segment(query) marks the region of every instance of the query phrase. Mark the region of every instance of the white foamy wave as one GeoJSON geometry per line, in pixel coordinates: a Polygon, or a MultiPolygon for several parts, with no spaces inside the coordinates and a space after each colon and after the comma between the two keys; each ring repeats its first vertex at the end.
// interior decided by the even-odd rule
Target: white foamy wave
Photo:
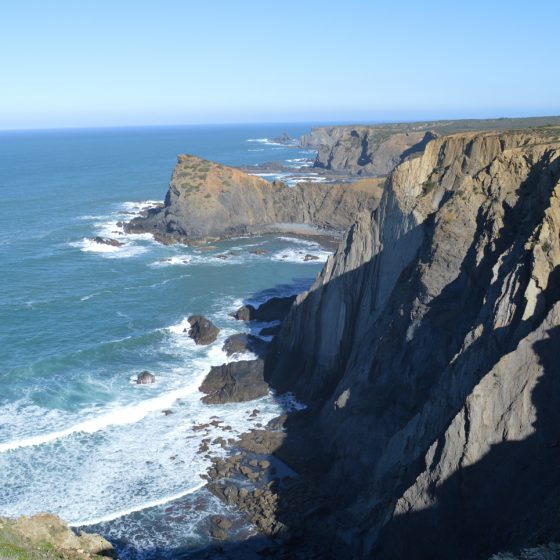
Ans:
{"type": "Polygon", "coordinates": [[[275,261],[299,263],[312,264],[321,263],[325,263],[331,253],[326,251],[313,249],[308,251],[290,249],[286,249],[275,253],[270,258],[275,261]],[[309,256],[314,257],[310,259],[309,256]]]}
{"type": "Polygon", "coordinates": [[[197,485],[180,492],[128,508],[113,512],[98,518],[72,521],[69,526],[74,527],[94,525],[114,520],[127,515],[150,508],[157,507],[182,498],[199,490],[205,486],[206,482],[202,482],[197,485]]]}
{"type": "Polygon", "coordinates": [[[176,256],[168,258],[159,260],[159,261],[154,262],[149,265],[155,267],[176,266],[183,266],[188,265],[192,263],[192,258],[189,256],[176,256]]]}
{"type": "MultiPolygon", "coordinates": [[[[150,264],[151,267],[181,266],[200,265],[204,265],[219,266],[235,264],[236,265],[241,264],[256,256],[250,253],[250,251],[234,253],[230,251],[229,252],[216,254],[202,253],[193,253],[188,255],[176,256],[158,260],[150,264]]],[[[232,251],[236,249],[235,247],[232,251]]]]}
{"type": "Polygon", "coordinates": [[[313,163],[310,159],[306,158],[292,158],[286,160],[287,166],[295,169],[299,169],[311,167],[313,163]]]}
{"type": "Polygon", "coordinates": [[[190,384],[185,387],[130,406],[121,406],[112,411],[102,414],[97,417],[80,422],[64,429],[23,439],[0,443],[0,454],[20,448],[29,447],[50,443],[77,433],[84,433],[91,434],[105,429],[110,426],[120,426],[137,423],[151,413],[160,411],[170,407],[179,399],[187,396],[197,391],[200,383],[197,378],[196,382],[190,384]]]}
{"type": "Polygon", "coordinates": [[[111,258],[130,258],[146,252],[148,249],[143,246],[126,243],[120,246],[114,246],[103,243],[99,243],[90,238],[84,238],[80,241],[70,243],[70,246],[78,248],[83,252],[101,253],[111,258]]]}
{"type": "Polygon", "coordinates": [[[314,241],[294,237],[286,236],[279,236],[278,239],[291,243],[308,247],[316,249],[321,250],[321,245],[314,241]]]}

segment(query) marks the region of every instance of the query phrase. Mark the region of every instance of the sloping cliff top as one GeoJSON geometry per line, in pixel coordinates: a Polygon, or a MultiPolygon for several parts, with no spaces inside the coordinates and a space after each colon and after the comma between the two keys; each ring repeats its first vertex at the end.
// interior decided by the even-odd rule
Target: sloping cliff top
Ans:
{"type": "Polygon", "coordinates": [[[30,517],[22,516],[16,519],[0,518],[0,558],[16,558],[20,560],[36,560],[40,558],[47,560],[103,560],[108,557],[115,558],[116,554],[111,544],[99,535],[86,533],[76,534],[59,518],[50,514],[42,513],[30,517]]]}
{"type": "Polygon", "coordinates": [[[287,231],[287,225],[292,224],[295,232],[300,225],[314,226],[328,232],[343,232],[350,226],[361,211],[374,209],[382,193],[382,181],[367,181],[354,184],[325,184],[303,183],[291,187],[279,182],[271,183],[259,177],[252,176],[238,169],[212,162],[190,155],[180,155],[172,177],[163,208],[151,209],[146,217],[137,218],[126,225],[129,232],[151,232],[184,242],[215,240],[241,235],[266,233],[276,231],[287,231]]]}

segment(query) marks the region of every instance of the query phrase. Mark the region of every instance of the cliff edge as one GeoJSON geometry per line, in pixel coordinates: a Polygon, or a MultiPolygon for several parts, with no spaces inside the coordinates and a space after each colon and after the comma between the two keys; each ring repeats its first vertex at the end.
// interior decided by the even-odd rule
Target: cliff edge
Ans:
{"type": "Polygon", "coordinates": [[[275,351],[267,363],[266,378],[280,391],[292,390],[309,408],[288,423],[288,436],[280,452],[312,486],[324,492],[325,505],[302,520],[304,533],[353,558],[486,558],[493,552],[559,539],[560,474],[560,370],[555,358],[560,342],[560,128],[550,127],[524,131],[454,134],[429,141],[422,155],[399,164],[390,176],[378,208],[366,213],[351,227],[310,290],[298,297],[277,338],[275,351]]]}

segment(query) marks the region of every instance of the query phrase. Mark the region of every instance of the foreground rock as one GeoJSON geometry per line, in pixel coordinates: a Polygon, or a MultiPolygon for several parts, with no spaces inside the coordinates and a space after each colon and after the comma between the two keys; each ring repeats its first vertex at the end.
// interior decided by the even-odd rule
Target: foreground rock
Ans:
{"type": "Polygon", "coordinates": [[[124,245],[124,243],[120,242],[117,240],[110,238],[105,238],[98,236],[97,236],[93,238],[93,242],[100,244],[106,245],[114,247],[120,247],[124,245]]]}
{"type": "Polygon", "coordinates": [[[23,516],[16,519],[0,518],[0,558],[16,558],[20,560],[34,560],[39,558],[47,560],[73,559],[84,560],[100,560],[107,557],[117,558],[112,545],[100,535],[81,532],[78,536],[58,517],[45,513],[41,513],[30,517],[23,516]]]}
{"type": "Polygon", "coordinates": [[[389,178],[379,209],[359,217],[308,293],[299,296],[275,340],[267,365],[267,378],[275,390],[289,390],[309,406],[305,421],[288,429],[284,449],[295,441],[301,451],[291,455],[297,471],[310,483],[320,487],[335,509],[313,512],[301,525],[307,539],[323,543],[343,558],[471,559],[533,543],[554,542],[559,538],[560,469],[550,468],[560,460],[560,377],[557,357],[560,335],[560,129],[548,127],[537,130],[453,135],[429,141],[422,155],[399,164],[389,178]]]}
{"type": "Polygon", "coordinates": [[[377,180],[348,184],[331,185],[307,183],[289,187],[281,183],[271,183],[259,177],[252,176],[238,169],[221,165],[189,155],[181,155],[174,171],[163,208],[157,207],[148,211],[147,215],[135,218],[124,227],[126,231],[132,233],[152,232],[162,243],[171,243],[173,238],[182,243],[223,239],[241,235],[260,234],[274,232],[314,233],[310,226],[329,232],[344,232],[353,222],[356,215],[365,210],[370,211],[375,208],[382,193],[382,182],[377,180]]]}
{"type": "Polygon", "coordinates": [[[220,331],[208,318],[198,315],[188,317],[188,321],[191,326],[188,332],[188,336],[192,338],[197,345],[209,345],[215,341],[220,331]]]}
{"type": "Polygon", "coordinates": [[[200,387],[200,391],[208,395],[201,399],[208,404],[220,404],[232,402],[240,402],[253,400],[267,395],[269,390],[268,384],[264,380],[263,374],[264,364],[262,359],[233,362],[212,368],[200,387]]]}
{"type": "Polygon", "coordinates": [[[281,320],[287,315],[296,297],[295,295],[286,297],[274,297],[263,303],[257,308],[249,304],[241,307],[231,315],[236,319],[244,321],[252,321],[269,322],[281,320]]]}
{"type": "Polygon", "coordinates": [[[241,333],[232,335],[226,339],[222,348],[228,357],[237,354],[251,352],[260,357],[264,356],[268,347],[268,343],[256,336],[250,334],[241,333]]]}

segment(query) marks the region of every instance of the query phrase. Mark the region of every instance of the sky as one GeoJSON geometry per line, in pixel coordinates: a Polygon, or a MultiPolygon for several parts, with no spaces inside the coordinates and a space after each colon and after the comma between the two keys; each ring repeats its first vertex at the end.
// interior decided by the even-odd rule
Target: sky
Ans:
{"type": "Polygon", "coordinates": [[[423,119],[545,115],[560,114],[560,73],[557,65],[560,48],[557,43],[560,6],[558,0],[507,1],[371,0],[279,0],[275,2],[243,0],[149,0],[73,1],[59,0],[0,0],[0,129],[256,122],[367,122],[423,119]]]}

